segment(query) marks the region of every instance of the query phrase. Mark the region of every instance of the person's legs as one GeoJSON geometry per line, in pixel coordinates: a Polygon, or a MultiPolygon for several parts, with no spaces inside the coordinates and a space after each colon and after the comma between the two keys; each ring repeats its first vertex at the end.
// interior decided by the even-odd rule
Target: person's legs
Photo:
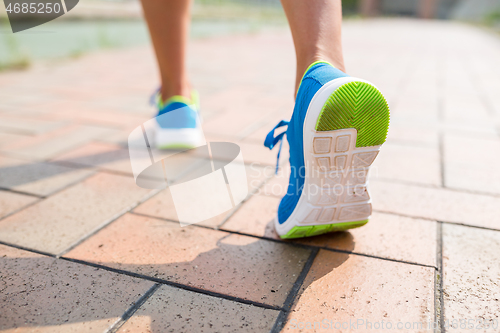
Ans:
{"type": "Polygon", "coordinates": [[[186,52],[189,30],[190,18],[191,0],[142,0],[143,11],[147,22],[159,66],[161,79],[161,96],[164,101],[175,95],[191,98],[191,89],[186,68],[186,52]]]}
{"type": "Polygon", "coordinates": [[[156,117],[154,143],[155,147],[159,149],[183,149],[196,147],[205,143],[200,123],[199,114],[199,108],[197,95],[191,88],[186,67],[186,52],[188,40],[192,0],[142,0],[142,4],[157,58],[161,79],[160,99],[157,100],[158,113],[156,117]]]}
{"type": "Polygon", "coordinates": [[[345,72],[341,40],[341,25],[342,21],[341,0],[281,0],[285,12],[290,26],[295,46],[297,62],[297,67],[295,91],[296,92],[302,77],[308,66],[314,62],[320,60],[326,61],[342,71],[345,72]]]}

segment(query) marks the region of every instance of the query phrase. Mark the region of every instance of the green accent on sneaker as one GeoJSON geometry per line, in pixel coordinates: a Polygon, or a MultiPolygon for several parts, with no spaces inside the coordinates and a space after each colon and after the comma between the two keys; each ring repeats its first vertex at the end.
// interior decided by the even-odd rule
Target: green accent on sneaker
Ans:
{"type": "Polygon", "coordinates": [[[317,61],[316,61],[309,65],[305,71],[302,77],[296,92],[296,96],[300,88],[302,82],[306,74],[309,70],[311,68],[315,65],[320,63],[324,63],[329,65],[334,68],[336,67],[332,65],[332,64],[326,61],[321,60],[317,61]]]}
{"type": "Polygon", "coordinates": [[[330,224],[307,226],[296,226],[291,229],[288,233],[280,237],[283,239],[290,239],[306,237],[314,236],[331,232],[345,231],[346,230],[360,227],[368,223],[368,218],[367,220],[348,222],[330,224]]]}
{"type": "Polygon", "coordinates": [[[365,82],[353,81],[345,84],[336,89],[330,96],[323,107],[317,121],[316,128],[317,131],[328,131],[349,128],[355,128],[357,131],[357,136],[356,147],[363,147],[379,145],[385,142],[389,124],[389,107],[383,95],[373,86],[365,82]]]}
{"type": "Polygon", "coordinates": [[[194,110],[199,110],[200,106],[199,99],[199,95],[197,91],[193,89],[191,92],[191,99],[189,99],[183,96],[176,95],[171,97],[165,101],[164,102],[162,98],[160,92],[158,92],[155,98],[156,98],[156,102],[158,109],[162,109],[167,105],[171,103],[176,102],[183,103],[190,106],[194,106],[194,110]]]}
{"type": "Polygon", "coordinates": [[[158,146],[157,149],[164,150],[186,150],[195,148],[197,147],[193,145],[183,144],[168,144],[170,145],[166,145],[158,146]]]}

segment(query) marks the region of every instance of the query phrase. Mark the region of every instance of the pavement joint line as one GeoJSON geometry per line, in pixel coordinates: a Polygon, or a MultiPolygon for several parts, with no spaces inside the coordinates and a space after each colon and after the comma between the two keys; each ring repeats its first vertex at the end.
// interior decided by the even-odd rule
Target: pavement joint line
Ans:
{"type": "Polygon", "coordinates": [[[440,324],[435,330],[436,333],[444,333],[444,316],[443,283],[443,274],[442,253],[443,247],[442,226],[442,222],[437,222],[437,233],[436,256],[436,264],[437,268],[435,272],[435,316],[434,320],[440,324]]]}
{"type": "Polygon", "coordinates": [[[440,169],[441,183],[441,187],[446,188],[446,179],[444,149],[444,138],[441,129],[438,133],[438,143],[439,159],[440,169]]]}
{"type": "Polygon", "coordinates": [[[219,230],[221,226],[223,226],[240,208],[255,195],[257,195],[257,194],[260,190],[269,180],[273,178],[273,175],[266,177],[254,190],[253,190],[248,194],[242,202],[237,205],[233,209],[223,220],[223,221],[216,226],[215,229],[219,230]]]}
{"type": "MultiPolygon", "coordinates": [[[[389,211],[374,209],[373,212],[382,213],[397,216],[405,217],[415,219],[419,219],[428,221],[433,222],[438,222],[437,219],[434,219],[426,217],[415,216],[397,213],[389,211]]],[[[500,229],[497,229],[488,227],[473,225],[461,222],[443,221],[439,221],[440,223],[463,226],[467,227],[480,229],[493,231],[498,232],[500,232],[500,229]]]]}
{"type": "MultiPolygon", "coordinates": [[[[223,229],[216,227],[212,227],[204,225],[195,224],[191,224],[190,226],[211,230],[219,231],[231,234],[246,236],[253,238],[284,244],[286,244],[301,248],[309,249],[310,250],[317,247],[312,246],[299,243],[295,243],[288,241],[281,240],[270,238],[253,235],[231,230],[223,229]]],[[[179,224],[179,221],[176,221],[164,218],[149,215],[141,213],[129,212],[132,214],[145,217],[161,220],[166,222],[179,224]]]]}
{"type": "Polygon", "coordinates": [[[146,293],[139,298],[138,301],[131,305],[127,310],[109,329],[104,332],[106,333],[115,333],[125,324],[127,320],[131,318],[147,300],[149,300],[156,291],[161,285],[156,282],[150,289],[146,291],[146,293]]]}
{"type": "Polygon", "coordinates": [[[54,195],[65,190],[69,188],[77,185],[81,183],[90,178],[98,173],[98,171],[96,170],[90,170],[91,172],[87,175],[83,177],[80,179],[70,182],[64,186],[54,191],[53,191],[44,197],[44,199],[46,199],[53,195],[54,195]]]}
{"type": "Polygon", "coordinates": [[[74,146],[69,147],[65,149],[62,149],[56,153],[52,155],[47,157],[40,160],[40,162],[48,163],[49,162],[54,158],[59,155],[63,155],[64,154],[83,147],[88,144],[92,142],[95,139],[89,138],[91,139],[85,140],[83,142],[75,144],[74,146]]]}
{"type": "Polygon", "coordinates": [[[237,136],[238,141],[242,141],[247,137],[251,135],[256,131],[265,126],[270,122],[267,118],[260,118],[262,119],[258,120],[247,126],[241,130],[241,134],[237,136]]]}
{"type": "MultiPolygon", "coordinates": [[[[95,165],[77,162],[72,161],[68,160],[49,160],[42,163],[47,163],[78,169],[97,169],[98,172],[103,172],[111,174],[115,174],[124,176],[133,177],[133,173],[122,171],[110,169],[105,167],[100,164],[95,165]]],[[[197,166],[197,165],[187,169],[176,178],[178,179],[184,176],[189,172],[193,171],[197,166]]],[[[176,154],[184,154],[188,151],[181,151],[176,154]]],[[[128,149],[128,147],[120,147],[123,149],[128,149]]],[[[95,141],[91,141],[86,143],[87,144],[95,141]]],[[[86,156],[92,156],[91,154],[86,156]]],[[[30,161],[35,163],[35,161],[30,161]]],[[[102,163],[105,164],[107,163],[102,163]]]]}
{"type": "Polygon", "coordinates": [[[436,266],[424,264],[408,261],[403,260],[377,256],[364,253],[350,251],[344,250],[335,249],[324,247],[319,247],[317,248],[322,249],[333,252],[349,254],[361,256],[370,258],[377,259],[394,262],[423,267],[432,268],[435,270],[437,270],[436,266]]]}
{"type": "Polygon", "coordinates": [[[47,199],[51,196],[52,196],[69,188],[75,186],[93,176],[98,172],[93,172],[88,175],[81,178],[73,182],[71,182],[62,187],[61,188],[54,191],[49,194],[44,196],[40,196],[35,194],[30,194],[27,192],[25,193],[7,188],[0,188],[0,190],[8,191],[14,193],[18,192],[20,194],[30,195],[34,197],[37,197],[41,200],[38,200],[21,208],[2,217],[0,217],[0,221],[10,216],[35,204],[47,199]]]}
{"type": "Polygon", "coordinates": [[[241,140],[241,142],[246,143],[258,145],[258,144],[262,144],[261,140],[256,139],[254,138],[250,138],[248,135],[247,137],[241,140]]]}
{"type": "MultiPolygon", "coordinates": [[[[273,174],[262,181],[255,189],[250,192],[244,200],[233,208],[231,210],[227,216],[220,223],[214,227],[205,226],[194,223],[197,227],[202,227],[213,230],[217,230],[231,218],[243,205],[245,203],[249,200],[255,195],[257,195],[257,193],[268,181],[274,177],[273,174]]],[[[154,218],[170,222],[179,223],[179,221],[171,220],[171,219],[154,216],[147,214],[131,211],[129,213],[145,217],[154,218]]]]}
{"type": "Polygon", "coordinates": [[[133,174],[128,172],[124,171],[115,170],[104,167],[100,165],[93,165],[74,162],[63,160],[59,160],[57,161],[51,161],[52,164],[56,164],[62,166],[78,169],[89,169],[89,170],[93,169],[97,172],[99,172],[116,175],[132,178],[134,178],[133,174]]]}
{"type": "Polygon", "coordinates": [[[214,227],[212,228],[215,230],[219,230],[220,226],[221,226],[226,223],[229,219],[230,218],[242,207],[245,202],[246,204],[247,199],[245,198],[244,200],[232,208],[228,215],[217,225],[214,227]]]}
{"type": "Polygon", "coordinates": [[[497,115],[489,100],[488,95],[484,90],[484,87],[482,81],[478,79],[477,75],[472,72],[473,65],[470,58],[462,54],[462,60],[464,64],[464,70],[469,77],[469,79],[472,83],[473,88],[478,96],[481,103],[487,112],[489,116],[494,117],[497,115]]]}
{"type": "Polygon", "coordinates": [[[23,161],[27,162],[36,163],[40,162],[39,160],[27,159],[29,158],[23,157],[15,157],[11,155],[8,151],[5,151],[0,148],[0,157],[15,158],[16,158],[23,161]]]}
{"type": "Polygon", "coordinates": [[[301,272],[297,278],[287,297],[281,310],[270,332],[275,333],[281,332],[285,325],[289,314],[291,309],[303,283],[310,270],[317,255],[320,249],[313,249],[310,254],[301,272]]]}
{"type": "Polygon", "coordinates": [[[170,281],[145,275],[111,267],[83,260],[62,256],[57,259],[64,260],[105,270],[112,272],[158,283],[197,293],[228,300],[244,304],[257,306],[257,307],[274,310],[282,310],[282,307],[270,305],[229,295],[183,284],[181,283],[170,281]]]}
{"type": "Polygon", "coordinates": [[[116,273],[154,282],[167,285],[181,289],[203,294],[214,297],[221,298],[249,305],[253,305],[262,308],[274,310],[281,310],[283,307],[269,305],[267,304],[244,299],[237,297],[224,294],[186,285],[171,281],[156,278],[124,270],[114,268],[107,266],[73,258],[55,255],[50,253],[37,250],[17,245],[2,241],[0,241],[0,244],[6,246],[29,252],[53,258],[57,260],[63,260],[86,266],[97,268],[116,273]]]}
{"type": "Polygon", "coordinates": [[[16,190],[11,188],[5,187],[1,187],[0,185],[0,191],[2,191],[14,193],[28,196],[35,197],[40,199],[44,199],[48,197],[44,195],[40,195],[24,191],[16,190]]]}
{"type": "MultiPolygon", "coordinates": [[[[297,247],[311,250],[322,249],[327,250],[333,252],[349,254],[362,256],[377,259],[395,262],[412,265],[437,269],[437,267],[432,265],[422,264],[414,262],[408,261],[377,256],[358,252],[336,249],[329,248],[327,247],[310,245],[298,243],[288,240],[284,240],[267,237],[260,236],[226,229],[217,227],[213,227],[202,225],[194,224],[190,224],[197,228],[202,228],[206,229],[219,231],[237,235],[245,236],[258,239],[263,240],[269,241],[281,244],[285,244],[297,247]]],[[[176,221],[164,218],[153,216],[147,214],[134,212],[129,212],[132,214],[144,217],[156,219],[171,223],[180,223],[176,221]]]]}
{"type": "Polygon", "coordinates": [[[500,232],[500,230],[498,229],[487,227],[472,225],[467,224],[465,223],[453,222],[443,221],[439,221],[439,223],[462,226],[466,227],[475,228],[479,229],[492,231],[496,232],[500,232]]]}
{"type": "Polygon", "coordinates": [[[0,240],[0,245],[2,245],[14,248],[25,251],[41,255],[51,257],[57,259],[57,256],[54,254],[42,251],[40,251],[35,249],[29,248],[15,244],[3,241],[0,240]]]}
{"type": "MultiPolygon", "coordinates": [[[[387,178],[383,177],[373,178],[369,179],[371,181],[386,183],[394,184],[398,184],[418,187],[423,188],[428,188],[438,190],[446,190],[459,193],[466,194],[482,195],[491,197],[500,198],[500,194],[494,194],[496,193],[477,191],[473,190],[452,188],[444,186],[438,186],[429,184],[400,180],[387,178]]],[[[281,195],[270,194],[269,196],[280,198],[283,196],[281,195]]],[[[499,137],[500,135],[500,126],[499,128],[499,137]]]]}
{"type": "Polygon", "coordinates": [[[470,194],[481,195],[500,198],[500,194],[494,194],[496,193],[478,191],[465,189],[460,189],[444,186],[439,186],[427,184],[400,180],[385,178],[374,178],[369,180],[375,182],[379,181],[384,183],[399,184],[419,187],[423,188],[427,188],[440,190],[442,189],[454,192],[465,194],[470,194]]]}
{"type": "MultiPolygon", "coordinates": [[[[444,112],[444,101],[443,96],[445,96],[445,80],[446,74],[444,73],[445,63],[444,56],[443,55],[436,57],[436,73],[437,71],[436,80],[436,88],[437,92],[436,97],[438,122],[441,126],[445,121],[444,112]]],[[[439,127],[439,132],[441,132],[442,126],[439,127]]]]}
{"type": "Polygon", "coordinates": [[[349,254],[362,256],[377,259],[396,262],[424,267],[432,268],[436,269],[436,267],[431,265],[422,264],[414,262],[407,261],[377,256],[358,252],[336,249],[326,247],[322,246],[317,246],[298,243],[292,242],[294,241],[282,240],[254,235],[225,229],[220,229],[218,230],[230,233],[235,234],[246,236],[259,239],[271,241],[278,243],[291,245],[312,250],[319,249],[327,250],[333,252],[349,254]]]}
{"type": "Polygon", "coordinates": [[[25,209],[35,205],[36,204],[44,200],[43,198],[39,198],[39,199],[13,211],[1,217],[0,216],[0,221],[2,221],[15,214],[20,212],[25,209]]]}
{"type": "MultiPolygon", "coordinates": [[[[48,162],[44,162],[53,164],[70,168],[79,169],[92,169],[107,170],[99,166],[82,163],[65,160],[51,160],[48,162]]],[[[117,173],[125,173],[120,171],[119,171],[111,170],[117,173]]],[[[90,156],[92,155],[87,155],[90,156]]]]}
{"type": "MultiPolygon", "coordinates": [[[[417,58],[416,60],[412,59],[409,59],[407,64],[401,66],[406,68],[405,69],[401,71],[401,76],[398,81],[397,88],[398,86],[397,91],[399,91],[399,93],[394,95],[399,97],[399,99],[401,95],[402,97],[404,92],[407,88],[409,80],[407,79],[412,76],[412,72],[414,72],[415,68],[418,68],[418,65],[421,60],[421,58],[417,58]]],[[[398,103],[398,98],[393,97],[389,102],[390,109],[395,109],[395,107],[398,103]]]]}
{"type": "Polygon", "coordinates": [[[94,142],[99,143],[114,145],[118,146],[123,149],[128,149],[128,143],[124,141],[114,142],[107,141],[105,138],[98,138],[94,140],[94,142]]]}
{"type": "MultiPolygon", "coordinates": [[[[116,175],[130,178],[134,178],[134,175],[130,173],[125,172],[116,170],[113,170],[105,168],[99,167],[95,167],[99,170],[97,171],[100,172],[108,174],[116,175]]],[[[152,177],[145,177],[146,179],[149,178],[151,179],[152,177]]],[[[156,179],[156,178],[152,178],[154,179],[156,179]]]]}
{"type": "Polygon", "coordinates": [[[130,205],[114,215],[114,216],[104,222],[99,226],[89,233],[79,239],[67,248],[61,252],[57,256],[58,258],[62,256],[75,248],[108,226],[121,217],[135,208],[139,205],[152,197],[162,190],[153,190],[146,195],[140,200],[136,201],[134,204],[130,205]]]}
{"type": "Polygon", "coordinates": [[[425,148],[431,149],[435,148],[435,144],[426,143],[404,139],[395,139],[391,138],[390,141],[387,141],[383,144],[390,145],[395,145],[404,147],[408,147],[425,148]]]}
{"type": "MultiPolygon", "coordinates": [[[[436,97],[437,107],[437,114],[438,122],[440,125],[445,122],[444,109],[444,100],[442,96],[444,96],[445,86],[445,79],[444,66],[439,66],[440,64],[443,65],[444,61],[442,57],[437,57],[436,62],[438,75],[436,77],[436,87],[437,93],[436,97]]],[[[444,135],[442,126],[440,126],[439,126],[437,134],[438,138],[438,144],[439,162],[441,183],[441,187],[446,188],[446,172],[445,167],[444,144],[444,135]]]]}
{"type": "MultiPolygon", "coordinates": [[[[4,127],[0,126],[0,132],[3,133],[28,136],[30,137],[34,137],[38,135],[36,134],[32,134],[34,133],[28,130],[24,130],[16,128],[8,127],[4,127]]],[[[12,107],[10,106],[6,106],[9,107],[12,111],[19,110],[19,108],[12,107]]],[[[21,111],[24,111],[22,108],[21,111]]],[[[0,105],[3,106],[5,105],[0,105]]]]}

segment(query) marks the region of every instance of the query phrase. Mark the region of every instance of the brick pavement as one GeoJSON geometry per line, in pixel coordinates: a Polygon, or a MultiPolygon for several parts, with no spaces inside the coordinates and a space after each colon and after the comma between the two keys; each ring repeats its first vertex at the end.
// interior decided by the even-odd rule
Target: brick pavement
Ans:
{"type": "MultiPolygon", "coordinates": [[[[500,38],[477,28],[453,23],[388,19],[345,22],[344,39],[348,73],[373,81],[386,95],[392,110],[389,137],[371,174],[374,215],[369,225],[356,230],[291,241],[279,241],[271,223],[287,180],[285,155],[280,173],[274,177],[275,154],[262,146],[265,134],[280,119],[289,118],[293,107],[294,52],[288,31],[205,39],[191,42],[189,64],[194,84],[200,90],[205,131],[209,140],[228,140],[239,144],[246,162],[251,195],[237,208],[198,225],[180,228],[169,190],[142,189],[134,185],[126,147],[129,132],[155,113],[146,101],[159,82],[150,48],[106,51],[50,66],[39,65],[27,71],[0,73],[0,331],[5,332],[240,332],[294,331],[310,322],[334,327],[330,331],[372,332],[368,324],[438,323],[435,331],[461,331],[445,326],[459,320],[499,320],[500,177],[496,167],[499,163],[500,87],[500,38]],[[357,320],[365,321],[355,330],[344,325],[357,320]]],[[[190,173],[178,166],[176,180],[190,173]]],[[[415,326],[404,331],[426,331],[415,326]]]]}

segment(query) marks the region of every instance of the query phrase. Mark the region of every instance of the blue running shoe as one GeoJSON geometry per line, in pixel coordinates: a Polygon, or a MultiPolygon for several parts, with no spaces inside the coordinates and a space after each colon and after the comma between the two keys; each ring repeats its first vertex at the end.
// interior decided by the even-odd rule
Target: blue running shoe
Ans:
{"type": "Polygon", "coordinates": [[[190,100],[182,96],[174,96],[162,103],[159,93],[156,96],[156,101],[159,111],[156,117],[155,142],[156,149],[191,149],[205,144],[205,139],[202,130],[200,122],[198,96],[194,91],[190,100]]]}
{"type": "Polygon", "coordinates": [[[281,200],[275,221],[276,230],[281,238],[295,238],[311,236],[359,227],[367,223],[372,211],[371,200],[367,186],[367,175],[370,167],[386,139],[389,123],[389,108],[385,99],[376,87],[367,81],[351,77],[326,62],[320,61],[312,64],[307,70],[303,77],[297,94],[295,106],[290,122],[282,121],[266,137],[265,146],[271,149],[283,139],[284,132],[275,137],[273,132],[281,126],[288,125],[286,135],[289,143],[291,172],[287,194],[281,200]]]}

